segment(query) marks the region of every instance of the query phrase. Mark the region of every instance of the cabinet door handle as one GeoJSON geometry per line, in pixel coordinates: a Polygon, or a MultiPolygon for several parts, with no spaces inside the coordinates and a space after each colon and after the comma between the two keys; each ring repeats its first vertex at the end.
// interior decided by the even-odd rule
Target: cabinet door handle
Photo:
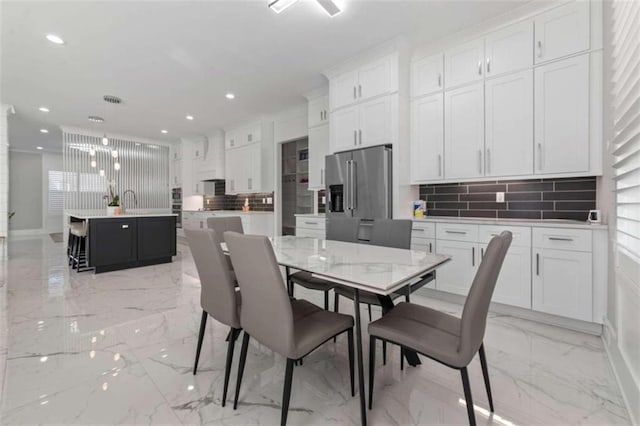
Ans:
{"type": "Polygon", "coordinates": [[[360,98],[362,98],[362,87],[359,83],[358,88],[358,93],[360,98]]]}
{"type": "Polygon", "coordinates": [[[413,228],[412,231],[420,232],[424,232],[425,230],[421,228],[413,228]]]}
{"type": "Polygon", "coordinates": [[[482,174],[482,150],[478,150],[478,161],[479,173],[482,174]]]}
{"type": "Polygon", "coordinates": [[[478,75],[482,76],[482,61],[479,61],[478,64],[478,75]]]}
{"type": "Polygon", "coordinates": [[[430,241],[429,245],[429,249],[430,253],[433,253],[432,244],[430,241]]]}
{"type": "Polygon", "coordinates": [[[490,58],[487,58],[486,63],[487,61],[487,74],[491,73],[490,72],[491,66],[491,62],[490,58]]]}
{"type": "Polygon", "coordinates": [[[357,146],[357,130],[355,130],[353,131],[354,135],[354,146],[357,146]]]}
{"type": "Polygon", "coordinates": [[[303,223],[310,225],[316,225],[319,223],[315,222],[310,222],[306,221],[303,223]]]}
{"type": "Polygon", "coordinates": [[[468,233],[465,231],[459,231],[445,230],[445,232],[449,234],[454,234],[465,235],[468,233]]]}
{"type": "Polygon", "coordinates": [[[359,144],[362,145],[362,130],[360,129],[358,130],[359,140],[359,144]]]}
{"type": "Polygon", "coordinates": [[[442,176],[442,156],[440,153],[438,156],[438,176],[442,176]]]}
{"type": "Polygon", "coordinates": [[[481,259],[483,259],[484,255],[484,250],[485,249],[481,248],[481,259]]]}
{"type": "Polygon", "coordinates": [[[491,168],[490,159],[490,150],[488,147],[486,150],[486,172],[489,173],[490,173],[491,168]]]}
{"type": "Polygon", "coordinates": [[[356,86],[353,86],[353,99],[357,99],[357,97],[356,86]]]}
{"type": "Polygon", "coordinates": [[[472,266],[475,266],[475,247],[472,247],[472,266]]]}
{"type": "Polygon", "coordinates": [[[539,40],[537,42],[537,57],[540,58],[542,57],[542,42],[543,41],[539,40]]]}
{"type": "Polygon", "coordinates": [[[542,149],[542,143],[538,143],[537,145],[538,155],[538,169],[541,170],[543,169],[542,149]]]}
{"type": "Polygon", "coordinates": [[[438,77],[437,81],[438,83],[438,87],[442,87],[442,73],[438,73],[438,77]]]}
{"type": "Polygon", "coordinates": [[[536,275],[539,276],[539,253],[536,253],[536,275]]]}
{"type": "Polygon", "coordinates": [[[120,227],[122,227],[122,229],[128,229],[129,227],[129,225],[128,224],[124,224],[120,227]]]}
{"type": "Polygon", "coordinates": [[[563,241],[570,242],[574,241],[573,238],[554,237],[548,237],[549,240],[556,241],[563,241]]]}

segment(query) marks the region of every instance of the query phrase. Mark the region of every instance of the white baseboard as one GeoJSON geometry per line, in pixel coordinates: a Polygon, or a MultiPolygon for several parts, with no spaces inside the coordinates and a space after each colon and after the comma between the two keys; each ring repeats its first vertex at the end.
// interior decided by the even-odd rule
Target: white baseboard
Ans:
{"type": "Polygon", "coordinates": [[[631,424],[636,425],[640,424],[640,385],[634,381],[632,374],[618,348],[616,331],[607,319],[605,319],[604,330],[602,338],[604,347],[626,407],[628,413],[630,417],[631,424]]]}
{"type": "Polygon", "coordinates": [[[18,236],[32,236],[48,234],[47,230],[41,228],[39,229],[34,229],[14,230],[10,230],[9,233],[9,237],[18,236]]]}

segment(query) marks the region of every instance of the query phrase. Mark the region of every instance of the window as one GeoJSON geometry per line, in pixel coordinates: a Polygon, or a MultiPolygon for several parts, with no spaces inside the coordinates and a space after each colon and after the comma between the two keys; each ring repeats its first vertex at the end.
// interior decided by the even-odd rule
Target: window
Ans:
{"type": "Polygon", "coordinates": [[[64,171],[49,170],[48,175],[48,211],[50,215],[61,215],[63,210],[64,200],[64,171]]]}
{"type": "Polygon", "coordinates": [[[616,196],[616,239],[618,247],[640,264],[640,42],[640,2],[619,0],[612,3],[612,46],[612,102],[613,136],[612,145],[614,160],[616,196]]]}

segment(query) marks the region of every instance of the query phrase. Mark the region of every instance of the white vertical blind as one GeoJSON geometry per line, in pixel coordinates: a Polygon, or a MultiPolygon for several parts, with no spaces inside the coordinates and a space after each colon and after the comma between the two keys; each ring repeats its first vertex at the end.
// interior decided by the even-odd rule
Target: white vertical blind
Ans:
{"type": "Polygon", "coordinates": [[[120,204],[126,208],[151,209],[170,209],[169,162],[169,147],[118,138],[108,138],[108,145],[102,145],[102,137],[77,133],[63,132],[63,168],[64,208],[74,210],[95,210],[105,208],[108,203],[104,198],[108,191],[108,182],[113,181],[115,185],[115,193],[120,196],[120,204]],[[137,199],[136,206],[133,196],[124,192],[129,189],[135,192],[137,199]],[[121,167],[116,171],[116,162],[121,167]],[[115,150],[118,157],[112,156],[115,150]]]}
{"type": "Polygon", "coordinates": [[[612,104],[613,132],[612,149],[613,149],[616,189],[616,239],[618,247],[640,263],[640,1],[613,0],[611,4],[612,10],[612,104]]]}

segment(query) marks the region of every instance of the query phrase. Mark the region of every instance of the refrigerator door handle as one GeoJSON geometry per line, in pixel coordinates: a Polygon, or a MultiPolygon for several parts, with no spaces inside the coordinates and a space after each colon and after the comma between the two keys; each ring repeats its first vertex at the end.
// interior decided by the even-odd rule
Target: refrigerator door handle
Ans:
{"type": "Polygon", "coordinates": [[[347,170],[346,177],[345,194],[344,196],[345,210],[351,210],[351,160],[347,160],[346,162],[347,170]]]}
{"type": "MultiPolygon", "coordinates": [[[[383,153],[383,159],[384,157],[383,165],[384,181],[385,193],[391,193],[390,183],[389,156],[389,151],[385,149],[383,153]]],[[[387,218],[392,218],[392,213],[390,208],[389,197],[385,197],[384,206],[385,204],[385,210],[387,213],[387,218]]]]}
{"type": "Polygon", "coordinates": [[[350,161],[351,165],[350,169],[351,179],[351,209],[353,210],[357,209],[357,194],[356,190],[357,186],[356,179],[356,171],[357,163],[353,160],[350,161]]]}

